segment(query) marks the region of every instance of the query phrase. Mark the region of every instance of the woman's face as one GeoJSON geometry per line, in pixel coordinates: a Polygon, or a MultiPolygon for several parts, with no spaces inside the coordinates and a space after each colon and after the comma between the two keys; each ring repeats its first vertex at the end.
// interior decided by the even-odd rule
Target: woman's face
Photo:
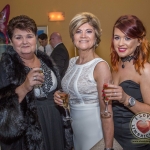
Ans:
{"type": "Polygon", "coordinates": [[[134,39],[127,36],[120,30],[117,28],[115,28],[114,33],[113,42],[115,51],[116,51],[120,58],[121,57],[125,57],[129,55],[132,55],[136,49],[140,44],[139,40],[136,38],[134,39]]]}
{"type": "Polygon", "coordinates": [[[34,54],[34,53],[36,49],[36,38],[35,34],[31,31],[27,31],[18,29],[16,28],[13,33],[12,39],[11,43],[12,41],[12,45],[15,51],[22,57],[34,54]]]}
{"type": "Polygon", "coordinates": [[[82,25],[76,30],[76,31],[74,35],[74,41],[73,41],[76,47],[80,50],[88,50],[93,49],[96,42],[96,40],[95,31],[93,27],[87,23],[86,23],[82,25]]]}

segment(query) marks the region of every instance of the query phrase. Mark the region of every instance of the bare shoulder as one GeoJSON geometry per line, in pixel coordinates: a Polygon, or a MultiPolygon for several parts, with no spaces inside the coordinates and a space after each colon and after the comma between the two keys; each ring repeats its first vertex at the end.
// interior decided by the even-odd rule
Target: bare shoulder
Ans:
{"type": "Polygon", "coordinates": [[[95,70],[97,70],[101,71],[101,69],[111,70],[110,69],[109,65],[106,61],[102,61],[100,62],[96,65],[95,70]]]}
{"type": "Polygon", "coordinates": [[[146,76],[150,77],[150,63],[145,63],[144,65],[144,69],[141,70],[142,77],[146,77],[146,76]]]}
{"type": "Polygon", "coordinates": [[[94,76],[96,80],[97,79],[103,78],[109,76],[110,78],[111,74],[110,68],[107,62],[106,61],[102,61],[100,62],[96,65],[94,72],[94,76]]]}
{"type": "Polygon", "coordinates": [[[150,64],[149,63],[145,63],[144,66],[144,67],[145,68],[141,69],[140,82],[141,86],[143,83],[144,87],[146,83],[147,85],[147,82],[150,86],[150,64]]]}

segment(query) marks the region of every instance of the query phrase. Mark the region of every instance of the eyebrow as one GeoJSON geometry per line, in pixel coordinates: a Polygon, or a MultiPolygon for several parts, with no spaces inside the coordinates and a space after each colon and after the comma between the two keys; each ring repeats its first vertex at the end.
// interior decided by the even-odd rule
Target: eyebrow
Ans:
{"type": "MultiPolygon", "coordinates": [[[[95,30],[91,28],[89,29],[85,29],[88,30],[95,30]]],[[[79,28],[78,28],[77,30],[83,30],[79,28]]]]}
{"type": "MultiPolygon", "coordinates": [[[[13,36],[22,36],[24,35],[17,34],[15,35],[13,36]]],[[[35,35],[31,33],[28,33],[30,34],[26,34],[29,35],[35,35]]]]}

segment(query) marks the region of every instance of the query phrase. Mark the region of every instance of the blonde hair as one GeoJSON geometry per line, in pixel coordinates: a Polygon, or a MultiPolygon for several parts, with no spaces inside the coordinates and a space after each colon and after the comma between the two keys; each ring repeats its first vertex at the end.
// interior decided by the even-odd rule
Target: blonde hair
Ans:
{"type": "Polygon", "coordinates": [[[86,23],[87,23],[93,27],[95,31],[95,35],[97,40],[96,39],[95,47],[97,47],[101,40],[100,38],[102,29],[101,29],[100,25],[100,21],[99,20],[94,14],[87,12],[83,12],[81,13],[80,13],[74,16],[72,19],[69,24],[69,31],[70,37],[72,40],[73,42],[74,40],[74,35],[77,29],[82,25],[86,23]]]}

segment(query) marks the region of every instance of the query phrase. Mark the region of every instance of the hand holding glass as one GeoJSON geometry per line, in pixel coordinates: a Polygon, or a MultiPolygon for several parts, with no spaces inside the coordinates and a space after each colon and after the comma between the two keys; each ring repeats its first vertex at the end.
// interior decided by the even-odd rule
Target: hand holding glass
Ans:
{"type": "MultiPolygon", "coordinates": [[[[41,86],[43,85],[41,84],[37,85],[35,85],[34,89],[36,97],[41,98],[47,97],[46,96],[46,95],[43,91],[43,90],[41,86]]],[[[42,74],[43,74],[43,72],[42,68],[39,68],[38,72],[42,74]]]]}
{"type": "Polygon", "coordinates": [[[69,99],[69,95],[66,93],[61,89],[60,89],[58,94],[59,94],[60,97],[63,101],[63,109],[64,107],[66,114],[66,118],[65,116],[66,120],[71,120],[71,118],[68,113],[69,111],[68,107],[69,99]]]}
{"type": "MultiPolygon", "coordinates": [[[[101,112],[102,117],[107,118],[111,117],[111,113],[108,111],[108,107],[109,101],[105,95],[104,97],[105,107],[105,111],[103,112],[101,112]]],[[[108,86],[108,85],[113,83],[112,80],[104,80],[103,89],[105,90],[106,89],[110,89],[108,86]]]]}

